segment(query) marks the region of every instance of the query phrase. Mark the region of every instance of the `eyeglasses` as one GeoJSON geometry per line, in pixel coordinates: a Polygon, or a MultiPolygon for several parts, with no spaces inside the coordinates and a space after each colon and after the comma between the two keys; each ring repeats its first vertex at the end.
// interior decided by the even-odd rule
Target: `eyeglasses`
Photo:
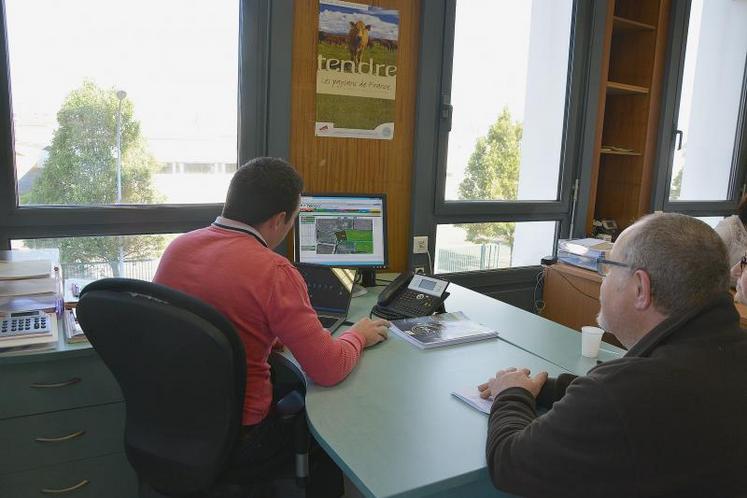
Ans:
{"type": "MultiPolygon", "coordinates": [[[[610,272],[613,267],[617,267],[632,268],[631,265],[620,262],[615,261],[606,259],[598,259],[597,271],[601,276],[606,277],[610,272]]],[[[747,265],[747,256],[743,260],[747,265]]]]}

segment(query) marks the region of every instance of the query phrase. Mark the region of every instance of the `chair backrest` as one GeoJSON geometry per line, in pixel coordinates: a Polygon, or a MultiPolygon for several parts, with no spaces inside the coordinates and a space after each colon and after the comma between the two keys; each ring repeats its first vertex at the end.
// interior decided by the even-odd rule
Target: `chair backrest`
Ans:
{"type": "Polygon", "coordinates": [[[126,404],[125,446],[128,459],[142,481],[158,492],[172,497],[208,490],[224,468],[237,440],[241,421],[245,383],[245,356],[243,346],[231,323],[211,306],[192,297],[160,285],[138,280],[113,278],[96,281],[83,289],[78,305],[79,322],[91,343],[120,385],[126,404]]]}

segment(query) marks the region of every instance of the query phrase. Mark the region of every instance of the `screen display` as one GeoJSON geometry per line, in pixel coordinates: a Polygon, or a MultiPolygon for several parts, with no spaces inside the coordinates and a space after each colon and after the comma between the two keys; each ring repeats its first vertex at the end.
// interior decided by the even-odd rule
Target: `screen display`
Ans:
{"type": "Polygon", "coordinates": [[[297,258],[299,262],[345,267],[382,267],[386,264],[385,241],[384,199],[380,196],[325,196],[303,195],[296,225],[297,258]]]}
{"type": "Polygon", "coordinates": [[[422,280],[419,286],[421,289],[432,290],[434,289],[436,285],[436,281],[426,280],[422,280]]]}

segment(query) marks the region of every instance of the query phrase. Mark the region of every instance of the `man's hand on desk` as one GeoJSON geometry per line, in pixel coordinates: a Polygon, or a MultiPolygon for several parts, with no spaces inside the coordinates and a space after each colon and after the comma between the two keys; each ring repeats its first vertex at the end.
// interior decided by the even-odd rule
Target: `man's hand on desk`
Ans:
{"type": "Polygon", "coordinates": [[[387,339],[388,333],[389,321],[381,319],[372,320],[368,318],[363,318],[356,323],[352,328],[352,329],[365,337],[366,342],[365,347],[367,348],[387,339]]]}
{"type": "Polygon", "coordinates": [[[484,399],[493,398],[505,390],[514,387],[520,387],[526,389],[536,398],[548,378],[548,373],[544,371],[537,374],[533,377],[530,377],[530,370],[525,368],[519,369],[512,367],[507,369],[498,371],[495,377],[490,379],[485,383],[478,386],[480,392],[480,396],[484,399]]]}

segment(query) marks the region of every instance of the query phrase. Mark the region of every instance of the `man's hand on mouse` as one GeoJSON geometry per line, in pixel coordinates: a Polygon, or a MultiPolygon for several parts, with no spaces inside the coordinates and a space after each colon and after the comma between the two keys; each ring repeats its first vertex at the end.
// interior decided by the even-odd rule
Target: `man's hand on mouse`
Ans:
{"type": "Polygon", "coordinates": [[[520,387],[526,389],[536,398],[548,377],[548,373],[544,371],[540,372],[533,377],[530,377],[530,370],[526,368],[519,369],[511,367],[504,370],[498,371],[495,376],[491,378],[485,383],[478,386],[481,398],[486,399],[492,399],[503,391],[513,387],[520,387]]]}
{"type": "Polygon", "coordinates": [[[367,348],[387,339],[388,335],[388,328],[390,324],[387,320],[380,319],[372,320],[368,318],[363,318],[356,323],[351,329],[363,335],[366,341],[365,347],[367,348]]]}

